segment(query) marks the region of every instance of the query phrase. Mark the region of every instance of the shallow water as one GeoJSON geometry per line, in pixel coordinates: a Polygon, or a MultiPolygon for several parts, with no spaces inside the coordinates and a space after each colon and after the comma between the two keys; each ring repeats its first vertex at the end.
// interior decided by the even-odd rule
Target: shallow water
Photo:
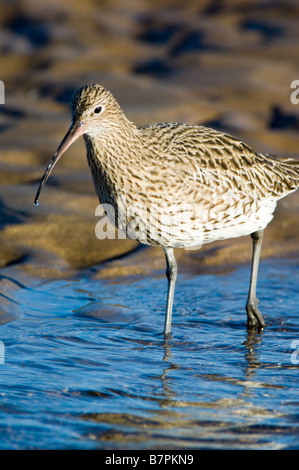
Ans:
{"type": "Polygon", "coordinates": [[[276,259],[261,262],[258,292],[267,327],[262,333],[249,334],[246,329],[244,305],[248,286],[249,270],[248,265],[226,275],[179,276],[176,290],[172,338],[165,343],[162,334],[167,283],[164,276],[120,283],[94,280],[89,277],[40,283],[33,288],[21,288],[16,299],[22,308],[22,317],[0,326],[3,356],[0,366],[0,449],[298,449],[298,364],[299,322],[297,312],[299,300],[298,286],[299,274],[297,261],[276,259]]]}

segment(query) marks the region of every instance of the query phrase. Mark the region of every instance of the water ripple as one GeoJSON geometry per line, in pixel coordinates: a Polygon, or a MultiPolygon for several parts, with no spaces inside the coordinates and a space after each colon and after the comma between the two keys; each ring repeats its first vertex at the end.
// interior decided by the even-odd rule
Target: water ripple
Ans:
{"type": "Polygon", "coordinates": [[[140,280],[129,284],[109,284],[87,278],[42,283],[32,289],[21,289],[16,300],[23,309],[23,316],[1,326],[0,337],[5,346],[5,361],[0,366],[0,418],[2,425],[0,448],[26,449],[30,448],[145,449],[179,448],[183,449],[254,449],[298,448],[297,432],[298,400],[298,366],[291,343],[298,339],[297,292],[298,269],[295,261],[279,261],[279,273],[276,260],[261,263],[259,296],[268,327],[261,333],[246,332],[244,305],[248,283],[248,267],[240,269],[225,276],[179,276],[173,322],[173,336],[166,342],[162,334],[167,283],[157,279],[140,280]]]}

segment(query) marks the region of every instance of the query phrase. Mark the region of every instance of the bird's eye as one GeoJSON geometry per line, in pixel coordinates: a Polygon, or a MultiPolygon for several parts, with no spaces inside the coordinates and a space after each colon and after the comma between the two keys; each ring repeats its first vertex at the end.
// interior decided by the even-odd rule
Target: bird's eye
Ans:
{"type": "Polygon", "coordinates": [[[99,106],[95,108],[94,111],[95,114],[100,114],[102,111],[102,106],[99,106]]]}

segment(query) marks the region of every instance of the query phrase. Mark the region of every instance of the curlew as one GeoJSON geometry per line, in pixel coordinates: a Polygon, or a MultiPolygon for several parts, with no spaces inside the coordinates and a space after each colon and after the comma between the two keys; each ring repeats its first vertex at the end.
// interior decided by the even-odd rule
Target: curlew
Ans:
{"type": "Polygon", "coordinates": [[[278,200],[299,188],[299,162],[289,158],[284,159],[256,152],[243,142],[227,134],[202,126],[173,123],[161,123],[138,127],[126,117],[120,106],[111,93],[100,85],[85,85],[73,95],[71,102],[72,121],[69,129],[49,163],[39,185],[35,200],[37,205],[40,193],[55,165],[61,156],[79,136],[83,135],[89,164],[96,193],[101,204],[107,208],[117,228],[125,232],[127,236],[145,244],[162,246],[166,258],[168,287],[164,334],[169,336],[171,329],[173,302],[177,271],[174,248],[191,248],[222,239],[251,235],[253,245],[249,291],[246,306],[248,327],[264,328],[265,324],[263,317],[258,308],[259,301],[255,295],[260,254],[264,230],[271,220],[278,200]]]}

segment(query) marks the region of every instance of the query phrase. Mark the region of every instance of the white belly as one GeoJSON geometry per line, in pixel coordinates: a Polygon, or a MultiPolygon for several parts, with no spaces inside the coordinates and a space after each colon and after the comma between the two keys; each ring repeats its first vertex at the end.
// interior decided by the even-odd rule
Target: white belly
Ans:
{"type": "Polygon", "coordinates": [[[200,204],[186,205],[179,204],[170,206],[166,204],[153,207],[149,209],[144,206],[135,205],[132,212],[132,207],[123,206],[122,215],[118,224],[119,229],[123,230],[129,238],[137,240],[143,244],[156,245],[178,248],[189,248],[193,246],[199,247],[204,244],[219,240],[239,237],[251,234],[266,227],[272,219],[276,204],[275,199],[266,199],[247,202],[243,200],[236,204],[228,205],[223,212],[219,206],[209,209],[208,205],[204,206],[200,204]]]}

